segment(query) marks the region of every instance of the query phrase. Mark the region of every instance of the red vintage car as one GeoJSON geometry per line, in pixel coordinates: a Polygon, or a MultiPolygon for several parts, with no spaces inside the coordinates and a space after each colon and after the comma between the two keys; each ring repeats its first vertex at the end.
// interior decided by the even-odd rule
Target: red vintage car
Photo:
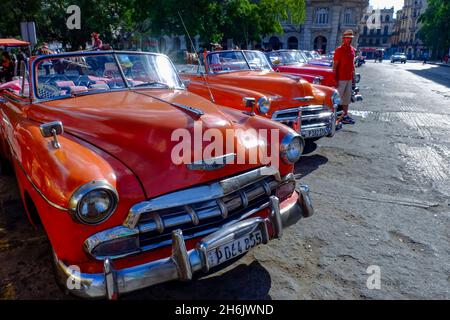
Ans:
{"type": "Polygon", "coordinates": [[[42,223],[52,246],[59,282],[72,293],[85,298],[107,297],[114,300],[120,294],[172,280],[191,280],[194,273],[222,266],[224,262],[242,255],[252,248],[282,236],[283,229],[313,214],[308,188],[304,186],[297,187],[292,173],[294,164],[300,157],[305,142],[298,134],[284,125],[230,108],[220,107],[186,90],[171,61],[164,55],[146,53],[111,51],[71,53],[34,57],[21,65],[21,79],[0,86],[0,155],[13,164],[28,217],[33,224],[42,223]],[[260,154],[252,158],[252,151],[262,147],[272,150],[270,156],[280,162],[265,162],[260,154]],[[204,157],[214,135],[216,143],[225,141],[226,132],[226,148],[213,149],[210,157],[204,157]],[[266,140],[255,135],[256,129],[271,132],[266,140]]]}
{"type": "Polygon", "coordinates": [[[187,82],[188,90],[221,105],[248,111],[248,101],[255,101],[255,107],[250,111],[277,121],[284,123],[300,133],[305,139],[312,138],[319,138],[325,136],[333,136],[336,130],[336,108],[340,101],[338,92],[334,89],[323,86],[310,84],[299,76],[282,74],[273,71],[264,54],[258,51],[242,50],[212,51],[206,57],[206,73],[203,65],[193,68],[183,68],[184,72],[180,73],[181,77],[187,82]]]}
{"type": "Polygon", "coordinates": [[[335,87],[336,85],[332,68],[325,66],[321,66],[308,64],[307,59],[300,50],[278,50],[265,53],[273,69],[278,72],[295,74],[300,76],[312,83],[319,83],[326,86],[335,87]]]}
{"type": "MultiPolygon", "coordinates": [[[[333,88],[337,86],[332,67],[309,64],[304,54],[299,50],[279,50],[266,53],[268,59],[273,69],[278,72],[296,75],[300,76],[309,82],[324,85],[333,88]]],[[[361,101],[363,100],[362,96],[359,94],[360,90],[357,86],[361,78],[360,74],[356,73],[354,79],[353,87],[352,102],[361,101]]],[[[338,115],[343,112],[338,111],[338,115]]]]}

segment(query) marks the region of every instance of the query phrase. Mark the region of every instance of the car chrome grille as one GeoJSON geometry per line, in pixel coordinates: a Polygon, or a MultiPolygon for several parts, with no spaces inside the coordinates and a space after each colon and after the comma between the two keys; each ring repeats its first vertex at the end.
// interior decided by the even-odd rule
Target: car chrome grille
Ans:
{"type": "Polygon", "coordinates": [[[330,126],[330,122],[333,114],[328,107],[321,105],[313,105],[309,106],[302,107],[301,125],[302,129],[310,128],[315,127],[325,127],[330,126]]]}
{"type": "Polygon", "coordinates": [[[275,194],[276,190],[280,183],[273,177],[267,177],[219,198],[200,202],[173,208],[160,210],[156,212],[148,212],[142,213],[138,223],[139,233],[139,241],[141,249],[148,250],[158,247],[170,244],[172,231],[178,229],[182,229],[185,239],[193,238],[198,236],[202,236],[213,232],[228,222],[240,220],[258,211],[267,204],[271,195],[275,194]]]}
{"type": "Polygon", "coordinates": [[[227,225],[247,218],[269,207],[269,200],[272,195],[276,195],[281,201],[292,194],[295,188],[295,179],[292,173],[282,177],[275,167],[265,166],[215,181],[172,192],[138,203],[131,207],[128,215],[123,225],[108,229],[92,235],[84,243],[85,251],[100,261],[106,257],[114,259],[165,246],[172,245],[172,231],[181,229],[185,240],[208,235],[227,225]]]}

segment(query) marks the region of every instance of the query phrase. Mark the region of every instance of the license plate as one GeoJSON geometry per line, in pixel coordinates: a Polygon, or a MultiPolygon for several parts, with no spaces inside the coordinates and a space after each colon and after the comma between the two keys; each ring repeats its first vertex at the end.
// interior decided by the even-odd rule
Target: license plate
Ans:
{"type": "Polygon", "coordinates": [[[329,130],[327,129],[322,128],[318,129],[314,129],[308,130],[302,133],[302,135],[306,138],[316,137],[320,137],[325,136],[329,134],[329,130]]]}
{"type": "Polygon", "coordinates": [[[208,262],[210,267],[216,266],[245,253],[256,246],[262,243],[262,239],[263,240],[261,231],[255,231],[245,236],[233,241],[208,251],[208,262]]]}

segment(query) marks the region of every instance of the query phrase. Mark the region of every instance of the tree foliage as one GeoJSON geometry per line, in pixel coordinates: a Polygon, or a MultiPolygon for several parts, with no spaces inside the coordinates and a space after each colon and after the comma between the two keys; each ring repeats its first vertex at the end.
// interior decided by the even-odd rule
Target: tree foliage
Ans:
{"type": "Polygon", "coordinates": [[[181,14],[191,36],[200,35],[203,43],[217,42],[232,38],[236,44],[245,46],[249,42],[258,40],[263,36],[273,33],[283,33],[281,21],[288,20],[295,24],[300,24],[304,21],[305,13],[305,0],[152,0],[20,0],[2,0],[2,14],[3,18],[0,22],[0,29],[4,36],[16,36],[20,34],[19,21],[36,21],[38,38],[47,41],[56,40],[65,44],[70,43],[74,49],[90,40],[90,34],[94,31],[99,32],[105,42],[114,43],[122,36],[143,35],[157,36],[162,35],[181,35],[185,34],[179,15],[181,14]],[[68,15],[65,10],[71,5],[78,5],[81,9],[81,30],[69,30],[66,26],[68,15]]]}
{"type": "Polygon", "coordinates": [[[446,0],[428,0],[428,9],[420,16],[419,20],[422,24],[419,35],[426,45],[438,51],[443,49],[448,50],[450,46],[450,1],[446,0]]]}

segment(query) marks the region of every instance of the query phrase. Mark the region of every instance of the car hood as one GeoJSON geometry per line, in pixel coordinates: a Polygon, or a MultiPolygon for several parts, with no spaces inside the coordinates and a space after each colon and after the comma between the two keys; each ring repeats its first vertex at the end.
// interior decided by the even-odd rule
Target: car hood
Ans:
{"type": "Polygon", "coordinates": [[[331,67],[318,65],[302,64],[298,64],[296,65],[279,66],[279,69],[285,71],[283,70],[288,70],[291,72],[304,73],[320,75],[327,74],[333,75],[333,70],[331,67]]]}
{"type": "MultiPolygon", "coordinates": [[[[28,112],[29,118],[42,123],[58,120],[62,121],[65,132],[84,140],[114,156],[134,172],[140,181],[148,197],[152,197],[230,175],[256,167],[261,165],[227,165],[223,168],[212,171],[189,170],[185,164],[174,164],[171,157],[172,150],[181,140],[171,141],[173,132],[178,129],[188,132],[194,137],[194,127],[201,128],[203,132],[207,129],[212,128],[220,130],[225,141],[226,129],[251,126],[244,121],[237,124],[221,110],[207,100],[183,90],[140,90],[132,91],[112,92],[51,101],[33,105],[28,112]],[[197,119],[188,112],[159,99],[203,110],[204,115],[197,119]]],[[[235,150],[242,145],[235,137],[235,150]]],[[[257,119],[249,119],[254,125],[257,119]]],[[[193,151],[194,138],[190,142],[193,151]]],[[[211,142],[203,142],[203,147],[211,142]]]]}
{"type": "Polygon", "coordinates": [[[313,95],[313,90],[311,84],[300,78],[293,78],[271,71],[255,71],[248,71],[232,72],[209,76],[208,80],[210,84],[223,84],[253,90],[267,95],[268,96],[278,96],[283,98],[286,100],[291,100],[298,97],[311,96],[313,95]]]}

